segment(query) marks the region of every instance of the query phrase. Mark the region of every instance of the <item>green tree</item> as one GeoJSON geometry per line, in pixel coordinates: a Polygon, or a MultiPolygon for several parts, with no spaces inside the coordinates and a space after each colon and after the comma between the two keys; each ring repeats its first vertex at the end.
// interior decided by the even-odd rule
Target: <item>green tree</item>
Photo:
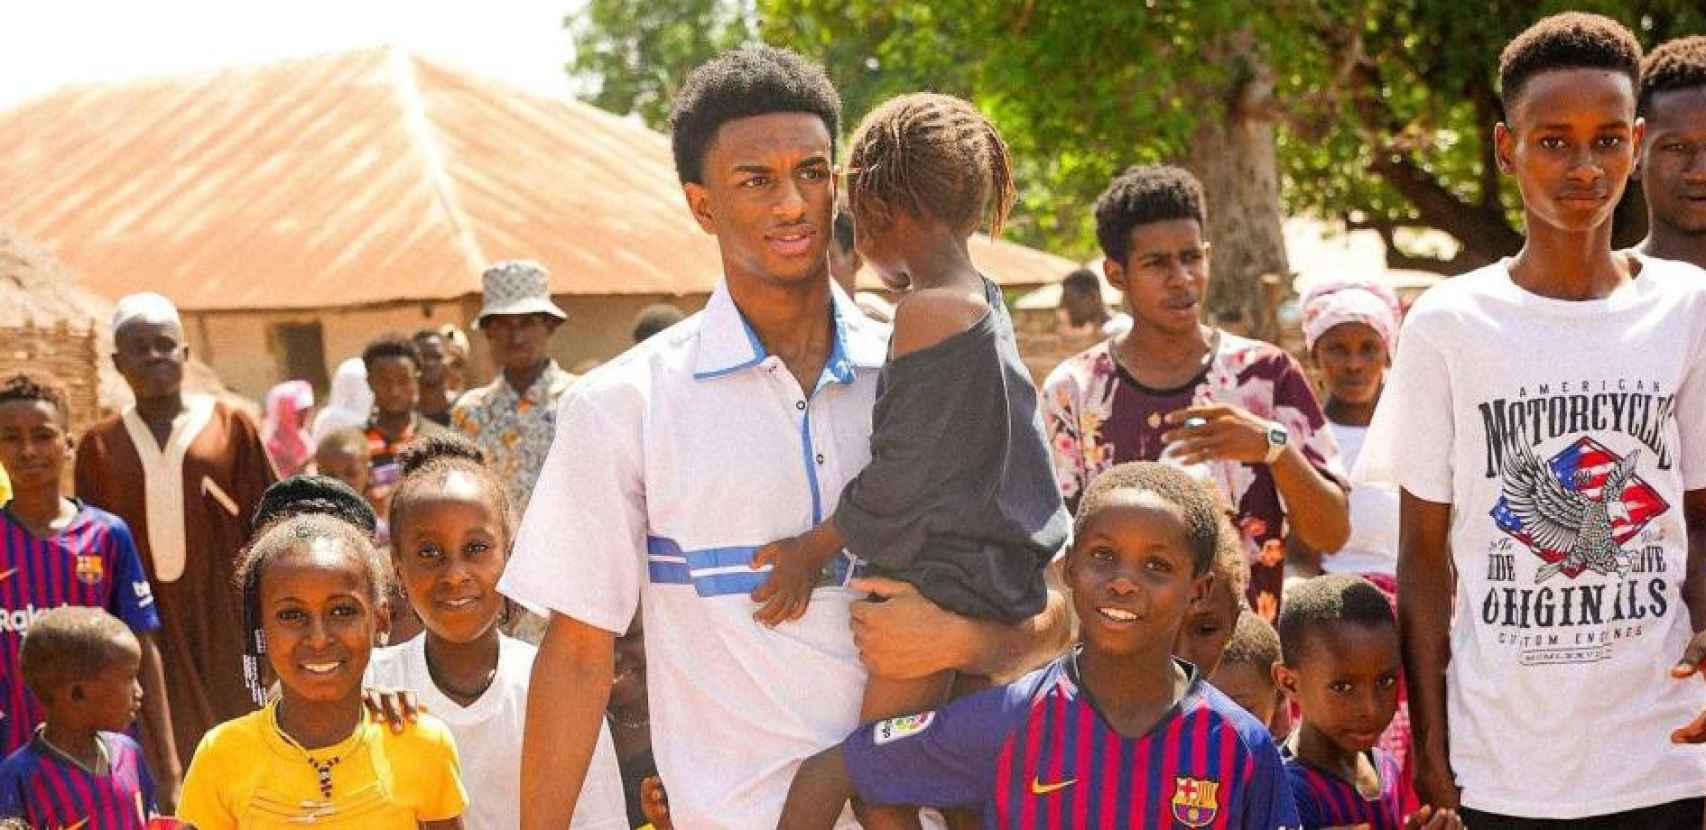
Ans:
{"type": "MultiPolygon", "coordinates": [[[[1280,140],[1288,207],[1346,219],[1348,226],[1375,229],[1387,239],[1390,265],[1456,273],[1515,252],[1521,245],[1520,215],[1514,185],[1499,174],[1492,156],[1491,132],[1502,113],[1496,86],[1498,54],[1509,40],[1541,16],[1564,10],[1594,11],[1628,24],[1648,48],[1672,37],[1706,31],[1706,9],[1695,0],[1580,0],[1538,3],[1503,0],[1324,0],[1295,3],[1309,47],[1288,55],[1280,98],[1292,102],[1280,140]],[[1396,232],[1405,226],[1444,230],[1461,243],[1462,249],[1449,259],[1406,253],[1395,243],[1396,232]]],[[[1645,215],[1638,189],[1632,186],[1618,214],[1618,242],[1629,245],[1644,233],[1645,215]]]]}
{"type": "MultiPolygon", "coordinates": [[[[906,3],[877,0],[755,0],[753,7],[709,0],[593,0],[603,13],[589,16],[577,42],[624,58],[579,65],[622,94],[594,100],[618,111],[639,111],[654,124],[662,121],[641,104],[660,104],[683,70],[742,37],[786,45],[823,62],[843,93],[850,119],[897,91],[932,89],[968,96],[996,121],[1018,159],[1023,208],[1012,226],[1015,238],[1064,253],[1087,256],[1095,248],[1088,206],[1110,177],[1130,164],[1171,159],[1191,167],[1206,184],[1216,259],[1210,310],[1263,326],[1260,275],[1287,271],[1280,231],[1282,213],[1307,212],[1386,236],[1391,265],[1456,272],[1515,252],[1521,241],[1515,191],[1490,162],[1490,130],[1501,114],[1496,91],[1497,54],[1512,36],[1545,14],[1571,7],[1605,13],[1630,25],[1648,46],[1680,34],[1706,31],[1706,8],[1694,0],[1282,0],[1257,5],[1239,0],[940,0],[906,3]],[[1401,249],[1403,228],[1441,229],[1462,245],[1448,260],[1401,249]],[[660,49],[652,32],[665,20],[695,33],[720,32],[729,37],[693,39],[696,54],[660,49]],[[721,22],[741,18],[739,37],[721,22]],[[625,23],[637,16],[651,26],[625,23]]],[[[1620,211],[1620,239],[1639,235],[1642,211],[1620,211]]]]}
{"type": "Polygon", "coordinates": [[[575,50],[574,58],[567,68],[570,74],[588,83],[590,89],[582,97],[590,103],[618,114],[637,114],[652,128],[664,128],[673,92],[692,68],[718,52],[752,41],[755,35],[748,7],[725,0],[660,0],[651,3],[632,0],[589,0],[581,13],[565,17],[564,26],[570,31],[575,50]]]}

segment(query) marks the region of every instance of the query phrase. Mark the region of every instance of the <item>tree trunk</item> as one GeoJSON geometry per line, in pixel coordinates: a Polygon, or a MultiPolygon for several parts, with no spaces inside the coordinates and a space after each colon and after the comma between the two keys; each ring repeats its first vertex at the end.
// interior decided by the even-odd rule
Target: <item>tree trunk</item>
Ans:
{"type": "Polygon", "coordinates": [[[1274,87],[1270,69],[1260,60],[1251,31],[1239,30],[1220,37],[1205,50],[1204,61],[1237,68],[1230,86],[1212,92],[1193,137],[1189,166],[1203,183],[1207,215],[1206,239],[1212,244],[1212,273],[1205,305],[1208,322],[1274,342],[1280,333],[1262,278],[1270,274],[1282,280],[1280,297],[1289,292],[1290,272],[1284,244],[1279,186],[1280,180],[1275,146],[1274,87]]]}

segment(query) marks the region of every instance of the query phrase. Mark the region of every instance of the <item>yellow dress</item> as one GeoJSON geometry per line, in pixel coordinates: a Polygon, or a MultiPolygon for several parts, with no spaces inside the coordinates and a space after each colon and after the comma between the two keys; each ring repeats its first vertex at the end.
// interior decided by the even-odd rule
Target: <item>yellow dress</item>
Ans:
{"type": "Polygon", "coordinates": [[[183,785],[178,817],[201,830],[299,828],[304,826],[374,830],[416,830],[418,822],[449,819],[462,814],[468,799],[461,781],[455,744],[443,722],[425,715],[399,735],[365,715],[350,737],[336,745],[306,752],[277,730],[275,702],[261,710],[221,724],[205,734],[192,760],[183,785]],[[331,798],[323,795],[320,772],[308,760],[309,755],[322,764],[337,758],[330,766],[331,798]]]}

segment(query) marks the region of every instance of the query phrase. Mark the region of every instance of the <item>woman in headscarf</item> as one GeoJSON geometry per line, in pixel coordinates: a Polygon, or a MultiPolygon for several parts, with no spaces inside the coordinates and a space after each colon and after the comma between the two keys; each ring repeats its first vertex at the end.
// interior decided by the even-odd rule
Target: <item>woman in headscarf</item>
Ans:
{"type": "Polygon", "coordinates": [[[364,428],[374,405],[374,395],[368,384],[365,363],[358,357],[351,357],[339,364],[332,381],[330,397],[326,407],[314,417],[311,433],[316,444],[329,433],[352,427],[364,428]]]}
{"type": "MultiPolygon", "coordinates": [[[[1324,412],[1346,470],[1353,470],[1381,392],[1393,351],[1401,313],[1398,300],[1388,287],[1369,281],[1334,281],[1313,285],[1302,297],[1301,310],[1306,345],[1325,385],[1324,412]]],[[[1393,490],[1359,485],[1352,490],[1349,500],[1351,536],[1338,552],[1322,552],[1321,569],[1329,573],[1351,572],[1367,577],[1389,593],[1395,590],[1399,495],[1393,490]]]]}
{"type": "Polygon", "coordinates": [[[280,476],[287,477],[301,472],[313,456],[314,444],[308,428],[309,417],[315,404],[313,388],[306,380],[290,380],[275,386],[267,394],[261,432],[268,454],[280,476]]]}

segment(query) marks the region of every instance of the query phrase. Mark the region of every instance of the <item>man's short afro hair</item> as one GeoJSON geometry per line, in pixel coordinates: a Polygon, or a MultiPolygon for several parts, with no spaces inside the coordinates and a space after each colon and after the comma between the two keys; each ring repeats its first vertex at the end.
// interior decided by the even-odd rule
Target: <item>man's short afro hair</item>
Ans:
{"type": "Polygon", "coordinates": [[[1633,87],[1638,84],[1643,50],[1632,33],[1619,22],[1601,15],[1577,12],[1567,12],[1547,17],[1535,23],[1508,43],[1499,57],[1500,95],[1507,117],[1522,88],[1532,77],[1547,71],[1565,69],[1604,69],[1627,75],[1633,87]]]}
{"type": "Polygon", "coordinates": [[[380,359],[391,358],[401,358],[409,360],[415,367],[419,368],[421,361],[418,348],[413,338],[394,332],[384,334],[367,344],[361,356],[364,366],[371,372],[374,363],[380,359]]]}
{"type": "Polygon", "coordinates": [[[1637,101],[1637,113],[1646,117],[1653,96],[1658,93],[1698,87],[1706,90],[1706,36],[1691,36],[1668,41],[1652,50],[1642,62],[1637,101]]]}
{"type": "Polygon", "coordinates": [[[1190,547],[1193,577],[1211,572],[1219,552],[1228,522],[1215,493],[1179,469],[1157,462],[1128,462],[1113,466],[1098,475],[1086,489],[1079,504],[1074,523],[1074,538],[1082,538],[1090,520],[1096,513],[1106,508],[1115,495],[1124,491],[1150,492],[1179,510],[1185,523],[1187,543],[1190,547]]]}
{"type": "Polygon", "coordinates": [[[1096,200],[1095,211],[1097,239],[1106,257],[1124,265],[1129,254],[1129,234],[1135,226],[1180,219],[1194,219],[1201,225],[1206,225],[1206,212],[1201,184],[1189,170],[1169,165],[1134,166],[1114,179],[1096,200]]]}
{"type": "Polygon", "coordinates": [[[1327,626],[1350,624],[1366,627],[1391,626],[1396,630],[1396,620],[1388,598],[1375,585],[1361,577],[1349,574],[1331,574],[1306,580],[1286,590],[1278,620],[1277,628],[1286,665],[1296,668],[1309,649],[1311,636],[1327,626]]]}
{"type": "Polygon", "coordinates": [[[772,113],[797,112],[820,116],[830,137],[832,157],[841,119],[841,99],[821,67],[788,50],[761,44],[724,52],[691,72],[674,97],[669,120],[675,165],[681,183],[703,183],[703,159],[719,128],[729,121],[772,113]]]}

